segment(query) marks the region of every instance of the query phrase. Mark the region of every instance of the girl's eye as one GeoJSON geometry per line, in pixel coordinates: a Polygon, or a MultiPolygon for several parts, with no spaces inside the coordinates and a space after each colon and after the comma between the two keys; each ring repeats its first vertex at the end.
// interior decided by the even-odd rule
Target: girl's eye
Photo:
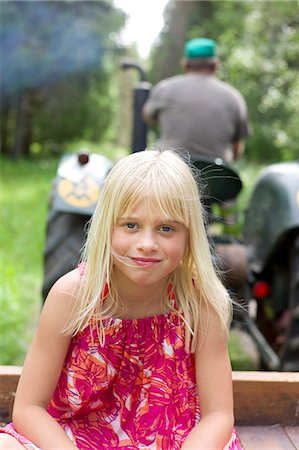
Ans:
{"type": "Polygon", "coordinates": [[[138,226],[134,223],[126,223],[125,225],[125,229],[126,228],[131,230],[136,228],[138,226]]]}
{"type": "Polygon", "coordinates": [[[162,232],[167,233],[171,232],[172,230],[173,232],[173,228],[169,226],[165,225],[164,225],[159,228],[162,232]]]}

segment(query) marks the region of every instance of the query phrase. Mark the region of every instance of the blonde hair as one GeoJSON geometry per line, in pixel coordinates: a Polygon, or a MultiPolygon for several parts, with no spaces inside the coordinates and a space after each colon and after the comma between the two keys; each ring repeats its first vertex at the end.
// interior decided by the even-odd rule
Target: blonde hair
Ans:
{"type": "MultiPolygon", "coordinates": [[[[123,214],[132,210],[143,199],[149,202],[151,210],[162,218],[182,223],[188,229],[188,242],[182,262],[169,277],[169,281],[175,294],[179,314],[183,317],[186,325],[186,348],[194,352],[199,331],[206,328],[207,324],[203,323],[201,311],[212,309],[216,314],[222,329],[227,333],[231,317],[231,301],[213,266],[209,245],[206,234],[198,187],[190,167],[175,152],[168,150],[147,150],[142,152],[134,153],[120,160],[113,168],[107,178],[91,222],[86,243],[82,255],[82,260],[86,265],[82,282],[78,294],[74,300],[74,308],[66,331],[76,334],[92,323],[96,323],[103,344],[105,332],[102,317],[112,317],[120,301],[113,272],[113,252],[111,248],[111,238],[113,227],[123,214]],[[101,300],[106,283],[113,302],[108,308],[101,300]]],[[[165,300],[168,310],[174,308],[166,294],[165,300]]]]}

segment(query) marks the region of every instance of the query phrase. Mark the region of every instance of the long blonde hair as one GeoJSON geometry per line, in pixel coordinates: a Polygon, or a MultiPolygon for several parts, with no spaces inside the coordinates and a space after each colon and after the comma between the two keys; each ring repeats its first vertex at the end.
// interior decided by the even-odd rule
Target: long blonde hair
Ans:
{"type": "MultiPolygon", "coordinates": [[[[212,308],[218,318],[222,329],[227,332],[231,318],[231,301],[214,268],[204,222],[198,187],[191,169],[181,157],[171,150],[147,150],[142,152],[135,153],[121,159],[113,168],[109,174],[92,218],[86,243],[82,255],[82,262],[86,264],[83,278],[77,295],[74,300],[74,307],[66,331],[75,334],[81,331],[93,321],[97,326],[103,344],[105,333],[102,317],[112,317],[120,301],[113,272],[113,256],[111,246],[111,238],[113,227],[124,212],[129,212],[142,200],[147,200],[152,210],[162,218],[168,220],[174,220],[183,224],[188,229],[188,243],[180,266],[168,277],[175,294],[178,307],[178,313],[183,317],[186,324],[186,347],[194,352],[199,331],[205,328],[207,324],[203,323],[201,312],[204,307],[208,311],[212,308]],[[102,298],[106,284],[113,303],[107,308],[102,298]]],[[[170,301],[166,297],[167,308],[172,309],[170,301]]]]}

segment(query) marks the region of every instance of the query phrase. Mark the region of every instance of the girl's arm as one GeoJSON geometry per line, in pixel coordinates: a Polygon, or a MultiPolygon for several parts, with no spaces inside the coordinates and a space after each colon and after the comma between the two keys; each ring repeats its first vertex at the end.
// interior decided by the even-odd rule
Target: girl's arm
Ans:
{"type": "Polygon", "coordinates": [[[26,358],[17,391],[13,413],[13,420],[16,430],[42,449],[54,449],[73,450],[78,448],[70,440],[57,422],[47,412],[47,408],[61,372],[71,338],[62,333],[68,319],[76,286],[80,279],[78,271],[74,270],[57,281],[51,290],[46,300],[40,319],[36,335],[26,358]]]}
{"type": "Polygon", "coordinates": [[[195,357],[196,380],[200,401],[201,419],[198,425],[192,430],[182,446],[182,450],[206,450],[210,449],[217,450],[222,450],[230,439],[234,423],[233,408],[232,377],[230,361],[227,346],[227,340],[224,332],[221,331],[220,324],[214,312],[210,309],[209,313],[205,313],[206,319],[202,323],[209,323],[206,334],[199,336],[195,357]]]}

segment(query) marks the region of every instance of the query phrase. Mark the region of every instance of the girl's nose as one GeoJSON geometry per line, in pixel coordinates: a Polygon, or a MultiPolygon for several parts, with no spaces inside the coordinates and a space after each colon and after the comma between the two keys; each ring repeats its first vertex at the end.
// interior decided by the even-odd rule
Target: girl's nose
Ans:
{"type": "Polygon", "coordinates": [[[140,233],[139,238],[137,244],[137,248],[145,252],[151,252],[157,250],[158,246],[157,242],[153,233],[151,232],[142,232],[144,233],[140,233]]]}

